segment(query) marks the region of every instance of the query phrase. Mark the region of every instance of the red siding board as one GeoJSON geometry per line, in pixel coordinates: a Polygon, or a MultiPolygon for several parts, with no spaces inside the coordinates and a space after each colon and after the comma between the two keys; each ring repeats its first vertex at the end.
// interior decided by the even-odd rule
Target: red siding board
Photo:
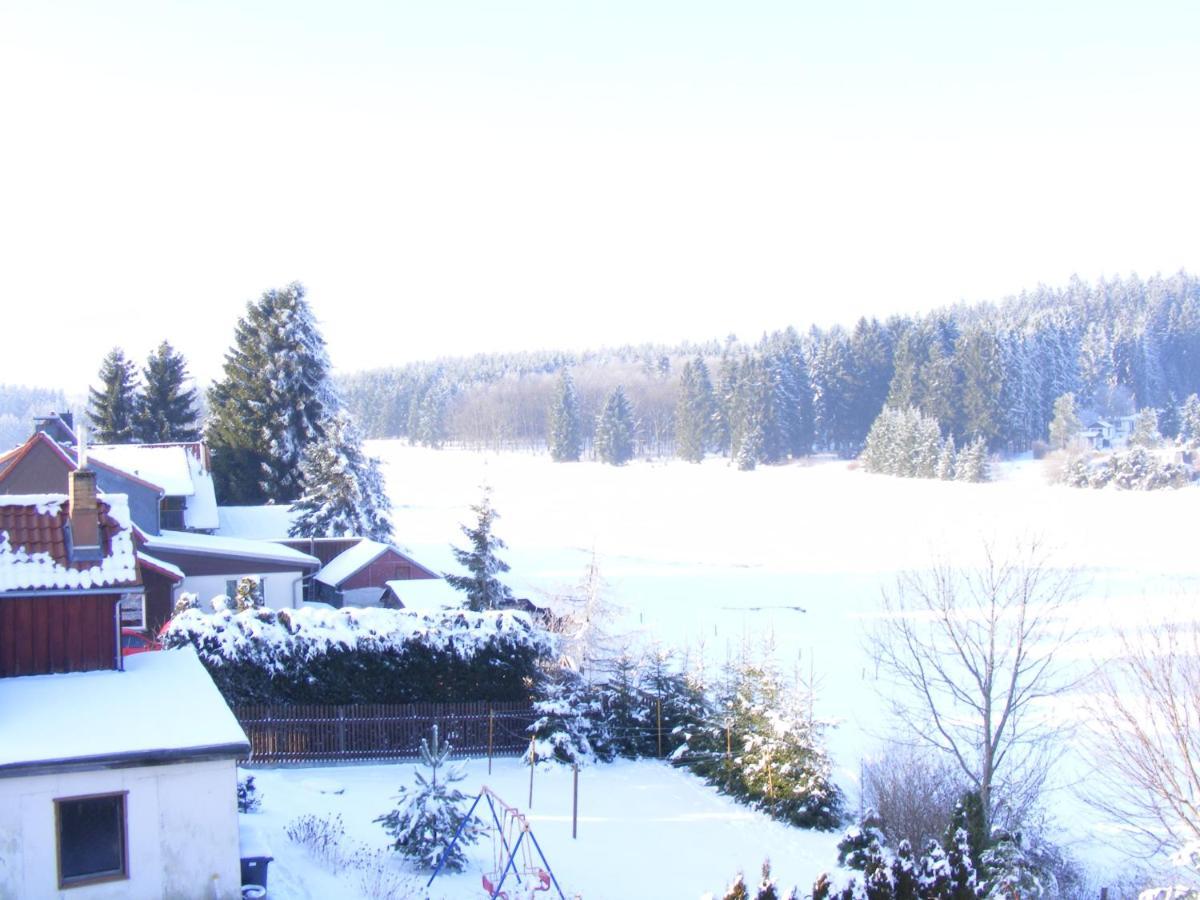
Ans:
{"type": "Polygon", "coordinates": [[[57,595],[38,597],[0,598],[0,677],[111,669],[117,665],[118,653],[115,617],[119,594],[77,596],[57,595]]]}

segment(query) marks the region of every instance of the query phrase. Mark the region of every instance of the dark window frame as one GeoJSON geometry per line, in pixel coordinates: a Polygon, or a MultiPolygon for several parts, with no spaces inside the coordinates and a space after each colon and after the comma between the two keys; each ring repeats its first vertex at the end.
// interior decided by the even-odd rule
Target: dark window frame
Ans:
{"type": "Polygon", "coordinates": [[[129,879],[128,800],[128,791],[111,791],[106,792],[57,798],[54,799],[56,863],[56,872],[59,890],[129,879]],[[62,821],[61,816],[62,804],[91,800],[120,798],[120,820],[121,866],[119,871],[111,871],[89,875],[75,876],[64,878],[62,863],[62,821]]]}

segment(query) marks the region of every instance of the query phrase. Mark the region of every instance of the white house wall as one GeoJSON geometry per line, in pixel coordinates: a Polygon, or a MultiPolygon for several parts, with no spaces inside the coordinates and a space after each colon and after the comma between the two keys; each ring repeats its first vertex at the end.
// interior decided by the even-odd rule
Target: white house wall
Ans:
{"type": "Polygon", "coordinates": [[[240,897],[240,861],[236,799],[236,768],[233,760],[226,760],[0,779],[0,897],[4,900],[39,900],[46,897],[85,900],[178,898],[184,900],[233,900],[240,897]],[[55,810],[55,799],[126,791],[126,820],[129,879],[58,889],[55,810]]]}
{"type": "MultiPolygon", "coordinates": [[[[302,599],[302,572],[297,571],[272,573],[258,576],[264,586],[264,599],[267,606],[274,609],[288,609],[297,607],[302,599]]],[[[237,580],[240,576],[189,576],[174,590],[176,599],[181,592],[195,593],[198,597],[202,611],[210,611],[209,601],[215,596],[224,596],[227,592],[227,580],[237,580]]],[[[257,574],[248,571],[246,575],[257,574]]]]}

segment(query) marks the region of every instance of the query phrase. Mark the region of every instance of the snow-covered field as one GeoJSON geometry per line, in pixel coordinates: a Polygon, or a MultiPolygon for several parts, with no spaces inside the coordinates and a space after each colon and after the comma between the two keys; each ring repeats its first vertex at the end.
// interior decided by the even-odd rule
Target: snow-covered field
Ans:
{"type": "MultiPolygon", "coordinates": [[[[457,571],[449,550],[486,482],[501,516],[494,530],[509,544],[510,582],[520,595],[559,594],[580,580],[593,552],[627,631],[719,661],[743,643],[771,637],[785,666],[795,660],[820,681],[819,712],[842,723],[829,735],[840,781],[855,807],[859,762],[878,744],[882,707],[861,638],[881,596],[902,570],[923,568],[938,558],[969,565],[987,540],[1002,550],[1033,538],[1042,541],[1055,565],[1077,569],[1081,588],[1076,611],[1084,632],[1071,651],[1085,660],[1111,646],[1106,623],[1138,620],[1167,598],[1197,593],[1194,528],[1197,489],[1143,493],[1079,490],[1046,485],[1040,464],[1024,461],[1003,465],[995,482],[979,485],[896,479],[866,474],[834,459],[740,473],[716,458],[697,466],[679,462],[638,462],[619,469],[595,463],[553,464],[547,456],[422,449],[391,441],[371,443],[368,450],[384,459],[398,541],[432,569],[457,571]]],[[[693,896],[715,889],[738,867],[754,868],[769,853],[784,883],[805,886],[832,860],[833,839],[780,829],[713,795],[692,778],[651,762],[593,768],[584,776],[596,821],[576,845],[559,837],[563,772],[549,775],[541,815],[552,861],[564,885],[586,897],[693,896]]],[[[321,771],[370,801],[367,805],[292,788],[303,773],[261,773],[277,856],[278,897],[306,897],[307,870],[295,852],[280,853],[284,817],[346,802],[346,828],[382,844],[382,831],[370,822],[406,767],[366,766],[321,771]]],[[[523,807],[522,772],[511,772],[498,790],[523,807]]],[[[446,889],[446,896],[477,896],[479,872],[446,889]]],[[[1076,821],[1078,802],[1065,794],[1051,804],[1076,821]]],[[[1089,832],[1075,821],[1075,835],[1086,842],[1089,832]]]]}

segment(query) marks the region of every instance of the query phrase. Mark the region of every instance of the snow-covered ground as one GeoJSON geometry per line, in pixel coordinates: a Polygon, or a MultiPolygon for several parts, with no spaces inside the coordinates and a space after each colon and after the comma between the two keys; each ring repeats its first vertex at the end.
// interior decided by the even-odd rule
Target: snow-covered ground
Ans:
{"type": "MultiPolygon", "coordinates": [[[[1076,612],[1083,631],[1071,652],[1084,661],[1112,646],[1107,622],[1142,618],[1168,598],[1197,593],[1193,522],[1197,489],[1145,493],[1082,490],[1046,485],[1040,464],[1025,460],[1001,466],[994,482],[976,485],[871,476],[842,461],[826,460],[739,473],[717,458],[696,466],[681,462],[635,462],[620,469],[595,463],[555,464],[543,455],[434,451],[387,440],[368,446],[385,464],[398,541],[427,567],[457,572],[450,550],[485,483],[491,486],[512,583],[520,595],[559,594],[580,580],[593,552],[627,631],[719,661],[743,644],[771,638],[784,665],[795,661],[820,682],[819,712],[842,723],[829,735],[839,779],[855,807],[860,760],[877,746],[883,719],[872,666],[863,648],[864,627],[900,571],[924,568],[937,558],[970,565],[988,540],[1001,550],[1035,538],[1043,543],[1055,565],[1077,570],[1080,592],[1076,612]]],[[[587,813],[602,817],[584,844],[556,843],[551,859],[565,884],[585,897],[692,896],[717,888],[738,867],[754,868],[769,853],[784,883],[805,886],[832,859],[832,839],[772,826],[668,767],[644,763],[599,767],[585,774],[597,804],[587,813]],[[627,860],[644,851],[658,862],[650,869],[627,860]],[[742,851],[738,834],[762,850],[742,851]],[[667,873],[652,891],[643,879],[667,873]]],[[[346,830],[382,841],[370,819],[404,767],[363,767],[324,771],[370,798],[370,809],[346,808],[346,830]]],[[[313,807],[343,802],[285,787],[297,774],[262,772],[268,820],[281,829],[271,802],[313,807]]],[[[302,896],[308,875],[295,853],[280,856],[280,897],[302,896]]],[[[1087,828],[1079,829],[1078,800],[1066,791],[1050,798],[1052,810],[1073,821],[1082,854],[1091,856],[1087,828]]],[[[548,841],[561,814],[552,786],[541,809],[548,841]]],[[[524,806],[519,771],[497,789],[524,806]]],[[[478,893],[478,871],[460,895],[478,893]]],[[[547,775],[549,786],[567,775],[547,775]]]]}
{"type": "MultiPolygon", "coordinates": [[[[646,897],[696,898],[721,891],[739,868],[756,877],[763,859],[769,857],[781,883],[811,887],[812,874],[835,865],[837,835],[792,829],[720,796],[691,774],[654,761],[622,762],[580,771],[578,837],[571,839],[572,773],[568,768],[539,766],[535,773],[533,807],[529,808],[529,768],[516,759],[495,760],[491,777],[483,760],[465,764],[467,778],[457,786],[473,797],[485,783],[503,799],[527,813],[531,828],[568,900],[578,895],[588,900],[629,900],[646,897]]],[[[371,897],[362,891],[363,870],[350,867],[336,875],[283,835],[287,824],[304,814],[341,815],[348,847],[357,844],[383,851],[389,838],[372,819],[390,810],[397,787],[412,783],[413,765],[393,764],[263,770],[253,771],[263,802],[260,812],[243,816],[263,834],[275,859],[268,869],[270,896],[279,900],[371,897]]],[[[485,837],[467,850],[472,867],[462,874],[439,875],[430,889],[429,898],[485,898],[480,877],[495,868],[493,844],[485,837]]],[[[383,862],[392,880],[404,882],[398,897],[425,897],[426,876],[412,875],[392,853],[383,862]]],[[[511,899],[526,896],[509,882],[504,889],[511,899]]],[[[539,898],[558,897],[552,890],[533,895],[539,898]]]]}

